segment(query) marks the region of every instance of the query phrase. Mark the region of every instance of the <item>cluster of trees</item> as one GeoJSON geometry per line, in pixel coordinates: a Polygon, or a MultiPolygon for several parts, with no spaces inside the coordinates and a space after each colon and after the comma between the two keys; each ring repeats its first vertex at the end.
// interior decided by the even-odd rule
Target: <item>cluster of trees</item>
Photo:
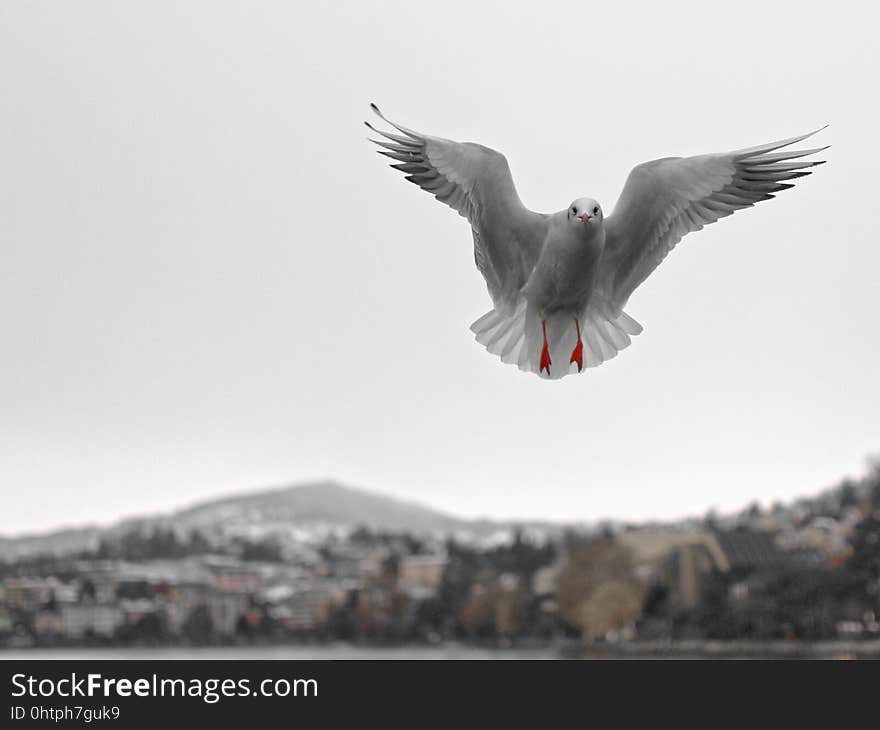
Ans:
{"type": "Polygon", "coordinates": [[[361,530],[360,541],[394,545],[396,549],[384,563],[382,574],[362,590],[352,593],[348,600],[331,612],[325,627],[327,633],[337,637],[399,640],[449,638],[477,640],[518,636],[523,633],[536,634],[540,628],[539,611],[530,589],[534,572],[556,560],[556,549],[552,544],[533,542],[517,531],[511,544],[481,551],[450,538],[445,544],[447,565],[436,594],[426,598],[414,599],[396,592],[400,554],[419,554],[429,547],[413,536],[405,536],[406,546],[400,543],[401,535],[373,534],[361,530]]]}
{"type": "Polygon", "coordinates": [[[695,610],[675,616],[670,633],[674,636],[696,636],[719,639],[776,639],[789,638],[812,639],[835,638],[839,621],[861,619],[872,603],[866,593],[866,582],[846,569],[803,568],[795,570],[766,569],[756,572],[745,581],[748,586],[748,596],[740,601],[731,596],[736,577],[715,573],[706,580],[701,603],[695,610]]]}
{"type": "Polygon", "coordinates": [[[257,541],[239,537],[225,543],[211,542],[199,529],[183,533],[171,528],[158,526],[147,529],[133,529],[116,536],[102,538],[96,550],[85,555],[90,558],[127,560],[134,562],[163,559],[177,559],[211,553],[235,556],[245,561],[264,562],[281,562],[284,558],[281,545],[276,539],[269,537],[257,541]]]}
{"type": "Polygon", "coordinates": [[[184,537],[172,528],[155,527],[147,530],[135,529],[128,530],[117,536],[102,538],[96,550],[89,557],[100,559],[116,559],[136,562],[160,559],[178,559],[193,555],[205,554],[212,551],[212,546],[200,531],[194,531],[184,537]]]}

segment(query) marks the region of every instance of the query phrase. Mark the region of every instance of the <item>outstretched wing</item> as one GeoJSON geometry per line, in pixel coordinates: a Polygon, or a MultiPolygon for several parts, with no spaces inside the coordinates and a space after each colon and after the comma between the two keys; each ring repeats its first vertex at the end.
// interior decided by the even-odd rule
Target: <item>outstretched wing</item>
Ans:
{"type": "Polygon", "coordinates": [[[473,232],[475,261],[485,279],[494,302],[509,309],[534,266],[546,233],[546,216],[528,210],[522,203],[516,191],[506,158],[499,152],[478,144],[457,142],[416,132],[387,119],[374,104],[372,110],[399,133],[377,129],[365,121],[366,125],[384,139],[370,139],[382,148],[378,151],[396,162],[390,166],[405,174],[407,180],[417,185],[457,211],[469,221],[473,232]]]}
{"type": "Polygon", "coordinates": [[[775,193],[794,186],[786,181],[810,174],[806,169],[825,162],[800,160],[828,148],[774,152],[816,134],[817,130],[808,134],[772,143],[728,153],[703,155],[685,158],[665,158],[638,165],[630,173],[615,209],[606,221],[606,248],[600,274],[601,285],[617,308],[623,307],[632,293],[662,261],[683,236],[738,210],[775,197],[775,193]]]}

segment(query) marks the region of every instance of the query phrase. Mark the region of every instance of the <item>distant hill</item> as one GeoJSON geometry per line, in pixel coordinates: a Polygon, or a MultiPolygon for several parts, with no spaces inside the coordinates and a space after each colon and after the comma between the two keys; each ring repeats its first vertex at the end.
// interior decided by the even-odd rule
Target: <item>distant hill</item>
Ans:
{"type": "MultiPolygon", "coordinates": [[[[416,535],[464,535],[492,542],[497,534],[515,527],[547,536],[557,535],[569,527],[584,529],[585,525],[544,522],[466,520],[418,504],[347,486],[330,480],[245,492],[202,502],[165,515],[134,516],[107,527],[87,526],[61,529],[45,533],[0,538],[0,561],[11,561],[39,554],[61,555],[94,550],[103,538],[120,537],[132,531],[161,527],[184,531],[198,530],[223,541],[235,536],[258,537],[268,534],[284,534],[286,540],[298,542],[326,535],[329,530],[362,526],[381,531],[410,533],[416,535]]],[[[787,506],[777,505],[772,510],[790,511],[799,515],[836,513],[846,504],[853,505],[864,497],[873,484],[880,483],[880,465],[870,467],[868,476],[860,480],[847,480],[814,496],[802,498],[787,506]]],[[[725,523],[734,524],[748,516],[750,509],[726,519],[725,523]]],[[[694,521],[683,518],[678,524],[694,521]]]]}
{"type": "MultiPolygon", "coordinates": [[[[258,532],[281,527],[297,528],[305,532],[317,529],[367,527],[371,529],[396,532],[405,531],[415,534],[448,534],[465,533],[481,537],[511,527],[511,523],[465,520],[417,504],[346,486],[333,481],[322,481],[249,492],[203,502],[169,514],[129,518],[107,527],[88,526],[39,534],[0,538],[0,560],[10,561],[37,554],[68,554],[96,548],[101,537],[119,535],[131,530],[170,527],[187,531],[197,529],[209,533],[258,532]]],[[[559,526],[546,525],[542,528],[558,530],[559,526]]]]}
{"type": "Polygon", "coordinates": [[[473,529],[474,523],[413,503],[345,486],[333,481],[327,481],[289,486],[242,494],[198,504],[174,514],[173,521],[183,528],[210,527],[222,522],[235,521],[257,523],[287,523],[298,526],[320,524],[350,527],[363,525],[373,529],[422,533],[437,532],[452,532],[463,529],[473,529]]]}

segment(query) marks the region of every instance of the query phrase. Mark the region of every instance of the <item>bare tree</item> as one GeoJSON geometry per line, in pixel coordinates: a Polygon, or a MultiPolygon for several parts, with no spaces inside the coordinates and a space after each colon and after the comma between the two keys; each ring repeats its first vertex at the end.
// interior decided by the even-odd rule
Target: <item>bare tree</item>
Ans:
{"type": "Polygon", "coordinates": [[[560,614],[565,621],[582,632],[588,637],[604,636],[609,630],[622,626],[638,617],[641,610],[643,596],[641,586],[633,576],[632,559],[629,550],[615,542],[612,538],[604,538],[587,543],[571,545],[568,563],[560,576],[559,587],[560,614]]]}

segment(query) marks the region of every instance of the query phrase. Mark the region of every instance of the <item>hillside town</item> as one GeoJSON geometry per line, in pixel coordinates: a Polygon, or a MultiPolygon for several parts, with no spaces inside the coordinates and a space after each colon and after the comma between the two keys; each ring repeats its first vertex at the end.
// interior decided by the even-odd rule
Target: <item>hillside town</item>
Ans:
{"type": "Polygon", "coordinates": [[[661,639],[767,640],[880,639],[880,468],[874,468],[863,480],[845,482],[818,497],[764,509],[756,504],[733,516],[708,515],[674,524],[614,525],[555,530],[513,525],[481,536],[424,534],[325,524],[309,531],[280,522],[239,530],[146,523],[107,533],[89,548],[70,553],[32,554],[0,562],[0,647],[216,645],[337,641],[395,643],[486,642],[501,646],[569,639],[614,644],[661,639]]]}

